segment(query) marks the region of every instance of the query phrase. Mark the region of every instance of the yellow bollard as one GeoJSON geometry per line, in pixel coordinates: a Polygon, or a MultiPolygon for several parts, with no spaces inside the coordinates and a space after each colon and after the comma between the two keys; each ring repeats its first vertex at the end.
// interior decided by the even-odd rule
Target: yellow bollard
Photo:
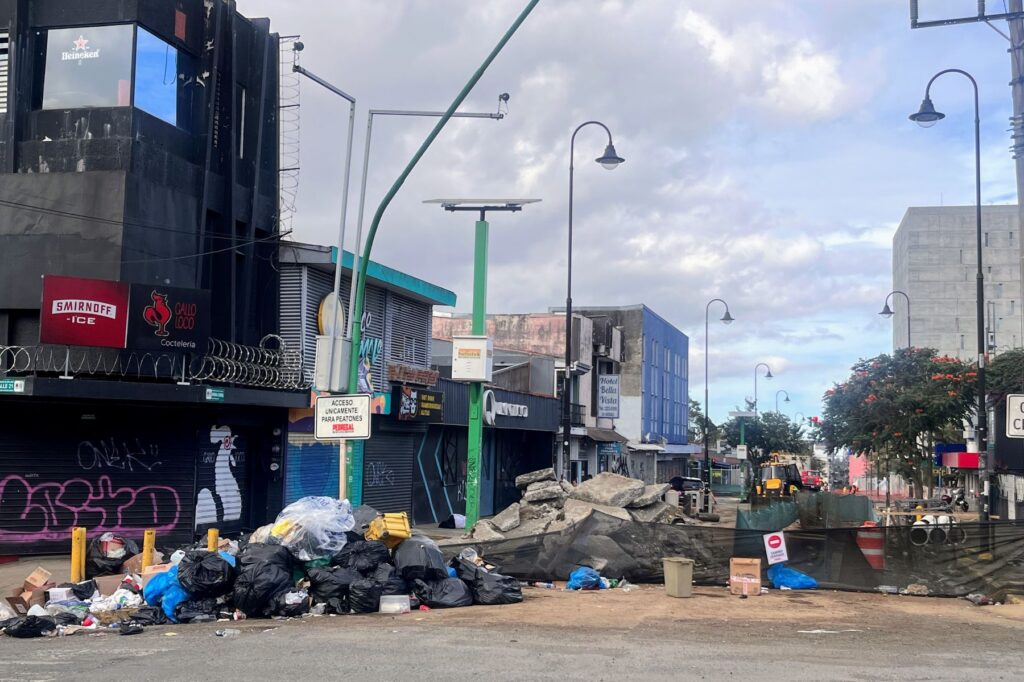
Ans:
{"type": "Polygon", "coordinates": [[[212,552],[216,552],[218,548],[219,540],[219,532],[216,528],[212,528],[208,530],[208,543],[207,547],[208,551],[212,552]]]}
{"type": "Polygon", "coordinates": [[[155,529],[148,529],[144,531],[144,541],[142,553],[142,569],[143,571],[154,563],[155,539],[155,529]]]}
{"type": "Polygon", "coordinates": [[[85,536],[85,529],[81,527],[73,527],[71,537],[71,583],[77,583],[84,580],[85,536]]]}

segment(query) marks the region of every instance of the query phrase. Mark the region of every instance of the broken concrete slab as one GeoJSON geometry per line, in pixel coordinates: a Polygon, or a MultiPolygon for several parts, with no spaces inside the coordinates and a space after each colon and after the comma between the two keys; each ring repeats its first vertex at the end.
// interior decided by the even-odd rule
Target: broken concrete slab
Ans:
{"type": "Polygon", "coordinates": [[[520,507],[520,503],[514,503],[495,516],[490,520],[497,530],[504,533],[510,531],[519,526],[521,522],[519,513],[520,507]]]}
{"type": "Polygon", "coordinates": [[[633,520],[640,522],[659,523],[666,523],[676,516],[675,511],[677,508],[660,501],[655,502],[655,503],[642,508],[631,508],[627,510],[633,520]]]}
{"type": "Polygon", "coordinates": [[[529,485],[523,495],[524,500],[531,503],[540,502],[560,498],[564,498],[565,493],[559,484],[553,480],[535,483],[529,485]]]}
{"type": "Polygon", "coordinates": [[[565,501],[563,510],[564,512],[564,519],[570,523],[575,523],[584,519],[591,514],[592,511],[599,511],[619,519],[626,520],[633,520],[628,511],[620,507],[616,507],[592,503],[587,501],[570,498],[565,501]]]}
{"type": "Polygon", "coordinates": [[[559,513],[559,509],[548,503],[538,503],[536,504],[524,502],[519,504],[519,516],[522,523],[539,519],[553,516],[559,513]]]}
{"type": "Polygon", "coordinates": [[[555,481],[555,476],[554,469],[549,467],[545,469],[540,470],[520,475],[516,477],[515,482],[516,487],[520,489],[525,489],[532,483],[543,481],[555,481]]]}
{"type": "Polygon", "coordinates": [[[523,523],[519,526],[508,533],[507,537],[514,538],[541,535],[548,531],[549,527],[553,522],[551,518],[541,518],[523,523]]]}
{"type": "Polygon", "coordinates": [[[626,477],[608,472],[602,472],[593,478],[578,485],[569,496],[575,499],[612,507],[625,507],[639,497],[644,491],[646,486],[643,481],[626,477]]]}
{"type": "Polygon", "coordinates": [[[559,481],[559,483],[565,493],[570,494],[575,490],[573,485],[564,479],[559,481]]]}
{"type": "Polygon", "coordinates": [[[628,508],[639,508],[646,507],[660,501],[662,497],[670,488],[669,484],[655,484],[646,486],[640,496],[627,505],[628,508]]]}
{"type": "Polygon", "coordinates": [[[474,526],[471,534],[473,539],[479,541],[484,542],[494,540],[502,540],[506,538],[495,526],[490,520],[482,520],[477,522],[474,526]]]}

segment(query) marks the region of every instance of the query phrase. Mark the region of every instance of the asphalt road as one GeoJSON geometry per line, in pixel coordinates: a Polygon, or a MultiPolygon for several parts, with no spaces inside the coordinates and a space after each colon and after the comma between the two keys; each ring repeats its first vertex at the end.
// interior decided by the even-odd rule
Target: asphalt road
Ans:
{"type": "Polygon", "coordinates": [[[919,638],[912,633],[873,628],[857,631],[844,622],[831,629],[819,623],[811,625],[713,621],[704,627],[699,619],[672,622],[656,621],[627,628],[572,628],[520,623],[511,611],[507,620],[459,626],[421,615],[324,617],[299,621],[261,621],[152,628],[137,636],[79,634],[62,639],[0,640],[0,680],[263,680],[343,678],[362,680],[566,680],[681,679],[832,680],[1017,680],[1024,661],[1019,628],[990,623],[969,629],[946,628],[947,636],[919,638]],[[236,637],[215,637],[214,630],[234,626],[242,631],[236,637]]]}

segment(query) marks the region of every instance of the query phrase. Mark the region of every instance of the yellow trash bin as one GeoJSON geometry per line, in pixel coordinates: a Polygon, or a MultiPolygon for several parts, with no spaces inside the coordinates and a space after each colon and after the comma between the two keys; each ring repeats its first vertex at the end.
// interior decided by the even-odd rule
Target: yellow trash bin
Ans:
{"type": "Polygon", "coordinates": [[[663,560],[664,582],[667,595],[673,597],[692,597],[693,568],[694,560],[681,557],[665,557],[663,560]]]}

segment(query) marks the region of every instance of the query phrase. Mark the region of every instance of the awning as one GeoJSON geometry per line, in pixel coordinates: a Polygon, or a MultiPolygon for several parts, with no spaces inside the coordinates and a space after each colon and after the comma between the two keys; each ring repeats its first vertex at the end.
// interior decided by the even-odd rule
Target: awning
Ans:
{"type": "Polygon", "coordinates": [[[598,442],[610,442],[627,443],[628,439],[614,430],[591,427],[586,427],[586,436],[592,440],[598,442]]]}
{"type": "Polygon", "coordinates": [[[641,443],[629,442],[627,446],[631,450],[641,452],[661,452],[664,450],[663,446],[655,444],[641,443]]]}

